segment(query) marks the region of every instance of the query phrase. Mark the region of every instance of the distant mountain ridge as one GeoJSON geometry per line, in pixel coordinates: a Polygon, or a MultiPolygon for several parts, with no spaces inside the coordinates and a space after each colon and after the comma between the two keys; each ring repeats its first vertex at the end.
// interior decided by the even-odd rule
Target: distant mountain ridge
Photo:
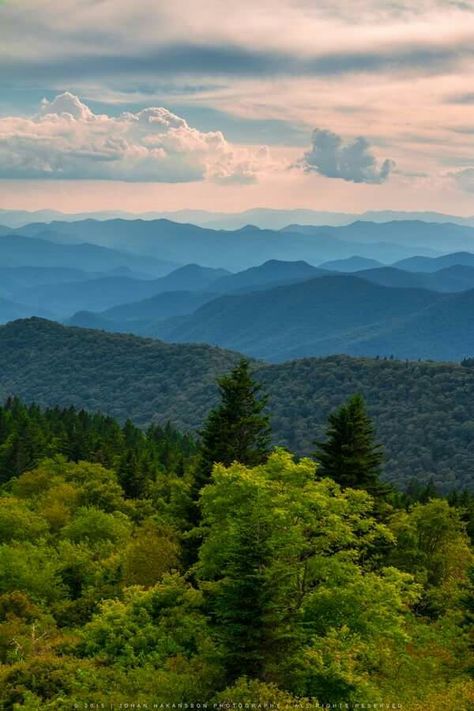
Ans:
{"type": "Polygon", "coordinates": [[[238,271],[274,259],[281,261],[306,261],[315,266],[329,260],[349,258],[355,255],[388,263],[418,255],[435,256],[444,252],[474,248],[474,228],[450,224],[428,224],[421,222],[396,222],[379,224],[358,222],[345,227],[311,227],[297,226],[279,231],[263,229],[250,225],[235,231],[216,230],[163,220],[146,221],[117,219],[105,221],[89,220],[74,222],[53,222],[46,226],[42,223],[28,225],[10,234],[21,235],[63,244],[92,243],[96,245],[177,264],[194,262],[204,266],[238,271]]]}
{"type": "Polygon", "coordinates": [[[470,252],[455,252],[435,257],[428,257],[418,256],[402,260],[393,264],[392,266],[409,271],[420,272],[435,272],[446,267],[459,266],[465,266],[474,267],[474,253],[470,252]]]}
{"type": "Polygon", "coordinates": [[[34,237],[16,234],[0,235],[0,263],[2,267],[21,267],[76,268],[88,271],[105,271],[118,267],[129,267],[151,274],[157,275],[166,273],[172,269],[173,265],[158,259],[122,252],[118,250],[82,241],[76,244],[62,244],[34,237]]]}
{"type": "Polygon", "coordinates": [[[201,267],[197,265],[186,265],[162,277],[155,279],[140,279],[124,276],[106,276],[90,279],[85,286],[83,281],[72,282],[39,286],[25,290],[22,296],[25,303],[35,306],[46,303],[53,312],[58,314],[63,318],[67,317],[80,310],[100,311],[124,303],[138,301],[156,296],[161,293],[182,290],[185,286],[190,290],[207,290],[217,280],[229,274],[226,270],[201,267]]]}
{"type": "Polygon", "coordinates": [[[360,213],[334,212],[309,209],[287,209],[255,208],[235,213],[215,212],[187,209],[168,212],[151,211],[138,214],[125,212],[120,210],[69,214],[54,210],[43,210],[33,211],[0,209],[0,223],[10,227],[19,227],[34,222],[51,222],[55,220],[70,221],[77,221],[90,218],[100,220],[120,218],[125,219],[139,219],[150,220],[163,218],[178,222],[193,223],[200,226],[221,229],[237,229],[249,223],[268,229],[280,229],[291,223],[318,225],[343,225],[360,220],[379,222],[413,219],[429,222],[449,222],[474,226],[474,216],[466,217],[445,214],[433,211],[403,211],[383,210],[360,213]]]}
{"type": "MultiPolygon", "coordinates": [[[[78,312],[66,322],[70,324],[116,332],[127,332],[181,342],[198,341],[240,350],[254,356],[273,360],[341,352],[350,354],[387,355],[394,353],[401,357],[413,357],[458,359],[469,353],[469,336],[461,333],[454,341],[457,345],[454,352],[438,346],[433,339],[427,344],[419,344],[421,351],[414,349],[414,334],[410,335],[410,319],[441,299],[474,288],[474,267],[458,265],[433,272],[416,273],[392,267],[381,267],[348,274],[321,270],[304,262],[286,263],[273,260],[260,266],[214,280],[206,290],[168,292],[155,295],[142,301],[136,300],[96,313],[78,312]],[[403,336],[404,323],[407,329],[407,337],[403,336]]],[[[435,313],[427,311],[423,318],[437,318],[435,313]]],[[[173,275],[153,283],[166,282],[173,275]]],[[[453,312],[453,324],[459,320],[453,312]]]]}
{"type": "Polygon", "coordinates": [[[474,230],[472,226],[447,223],[429,223],[419,220],[392,221],[380,223],[359,220],[349,225],[337,227],[318,227],[299,225],[289,225],[283,231],[317,237],[322,235],[336,237],[342,241],[349,242],[353,241],[362,244],[388,243],[408,247],[415,245],[420,248],[441,252],[474,251],[474,230]]]}
{"type": "Polygon", "coordinates": [[[154,333],[157,329],[159,321],[174,317],[191,314],[202,305],[215,298],[216,294],[206,292],[175,291],[160,293],[146,299],[115,306],[101,312],[79,311],[65,322],[69,325],[97,329],[118,333],[123,332],[146,336],[154,333]]]}
{"type": "Polygon", "coordinates": [[[238,273],[225,276],[213,283],[213,291],[227,293],[265,289],[270,287],[304,280],[327,274],[327,271],[313,266],[303,260],[297,261],[284,261],[272,259],[258,266],[249,268],[238,273]]]}
{"type": "MultiPolygon", "coordinates": [[[[203,342],[240,351],[252,356],[272,361],[280,361],[290,358],[325,355],[332,353],[353,354],[355,345],[366,341],[366,351],[358,350],[358,354],[377,355],[369,343],[373,334],[395,328],[399,322],[447,297],[442,294],[421,289],[402,289],[380,286],[351,275],[332,275],[312,279],[263,291],[222,296],[202,306],[194,313],[186,317],[159,323],[155,335],[171,342],[203,342]]],[[[386,349],[379,354],[387,355],[386,349]]]]}

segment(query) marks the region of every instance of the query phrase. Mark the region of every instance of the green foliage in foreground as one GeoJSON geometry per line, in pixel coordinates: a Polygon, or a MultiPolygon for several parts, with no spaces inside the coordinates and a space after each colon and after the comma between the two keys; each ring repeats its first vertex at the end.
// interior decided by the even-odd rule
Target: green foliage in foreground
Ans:
{"type": "Polygon", "coordinates": [[[201,492],[200,550],[192,571],[183,566],[182,550],[190,531],[185,517],[193,486],[194,459],[190,457],[174,471],[159,471],[140,498],[127,497],[116,469],[92,462],[73,462],[56,455],[5,483],[0,500],[0,705],[6,709],[62,709],[88,703],[278,703],[285,705],[313,697],[321,703],[400,703],[407,711],[445,710],[469,711],[474,700],[472,626],[472,551],[458,512],[441,499],[403,509],[391,509],[382,524],[374,515],[374,500],[366,491],[341,487],[330,478],[321,478],[313,461],[297,461],[280,449],[257,467],[215,465],[209,484],[201,492]]]}
{"type": "Polygon", "coordinates": [[[145,433],[127,422],[122,427],[106,416],[54,409],[46,411],[10,399],[0,413],[0,706],[8,711],[139,704],[270,704],[285,707],[308,702],[354,708],[370,704],[399,704],[409,711],[452,709],[470,711],[474,702],[473,587],[474,557],[468,532],[472,532],[471,497],[462,493],[450,504],[427,487],[417,497],[380,490],[378,479],[380,456],[361,397],[352,398],[331,417],[327,443],[322,450],[322,466],[281,449],[268,450],[268,422],[247,362],[240,362],[221,382],[222,403],[208,417],[200,444],[168,427],[151,426],[145,433]]]}

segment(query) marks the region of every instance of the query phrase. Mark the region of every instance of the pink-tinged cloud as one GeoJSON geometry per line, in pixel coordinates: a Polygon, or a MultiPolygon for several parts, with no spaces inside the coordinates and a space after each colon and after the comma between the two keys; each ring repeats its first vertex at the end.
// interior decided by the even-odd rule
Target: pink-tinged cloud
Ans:
{"type": "Polygon", "coordinates": [[[69,93],[63,93],[50,102],[44,101],[38,114],[29,118],[19,117],[0,118],[0,177],[4,179],[83,179],[174,183],[207,180],[223,183],[249,183],[255,180],[259,170],[264,169],[268,163],[268,152],[264,147],[248,149],[231,145],[220,131],[202,132],[192,127],[182,118],[161,107],[151,107],[135,113],[125,112],[116,117],[95,113],[77,97],[69,93]]]}

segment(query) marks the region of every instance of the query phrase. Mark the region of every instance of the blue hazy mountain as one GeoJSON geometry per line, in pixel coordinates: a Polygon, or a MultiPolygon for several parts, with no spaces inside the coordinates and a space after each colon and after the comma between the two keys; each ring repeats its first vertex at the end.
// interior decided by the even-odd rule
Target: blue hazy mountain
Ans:
{"type": "Polygon", "coordinates": [[[217,280],[228,274],[225,270],[207,268],[191,264],[180,268],[163,277],[156,279],[140,279],[124,276],[105,276],[88,280],[86,287],[83,281],[77,281],[65,283],[48,284],[24,290],[21,295],[23,303],[36,307],[41,304],[47,304],[49,310],[65,318],[82,310],[99,311],[121,304],[143,300],[164,292],[186,290],[206,290],[217,280]]]}
{"type": "MultiPolygon", "coordinates": [[[[336,227],[317,227],[297,225],[290,225],[284,231],[315,237],[335,237],[342,241],[368,245],[369,244],[384,243],[412,248],[416,246],[425,249],[420,254],[430,255],[426,250],[431,250],[443,253],[465,250],[474,252],[474,228],[469,225],[429,223],[418,220],[410,220],[400,221],[394,220],[382,224],[366,221],[358,221],[346,226],[336,227]]],[[[360,253],[360,247],[352,252],[361,256],[368,256],[360,253]]]]}
{"type": "Polygon", "coordinates": [[[298,261],[284,261],[272,259],[258,266],[249,268],[234,274],[228,275],[213,283],[213,292],[226,292],[259,290],[279,285],[301,281],[327,274],[325,270],[313,266],[302,260],[298,261]]]}
{"type": "Polygon", "coordinates": [[[474,288],[474,266],[453,265],[434,272],[414,272],[392,267],[382,267],[375,269],[357,271],[356,276],[381,285],[402,288],[423,288],[435,291],[446,292],[457,292],[469,290],[474,288]]]}
{"type": "MultiPolygon", "coordinates": [[[[268,328],[273,328],[297,355],[301,355],[300,349],[307,340],[311,345],[315,340],[315,331],[324,336],[344,332],[344,339],[331,343],[331,352],[352,352],[349,345],[352,338],[360,339],[360,333],[345,333],[364,325],[382,327],[386,331],[398,329],[399,322],[393,316],[401,317],[416,312],[420,305],[418,297],[422,291],[421,308],[447,293],[474,289],[474,267],[451,267],[432,273],[415,273],[389,267],[366,270],[350,275],[333,275],[328,282],[329,273],[302,263],[269,263],[215,280],[208,291],[179,291],[160,293],[148,299],[120,305],[98,313],[80,312],[67,321],[74,325],[120,332],[125,331],[140,335],[161,336],[170,340],[199,340],[245,350],[247,340],[241,341],[241,337],[257,342],[263,339],[268,328]],[[368,282],[376,287],[391,287],[387,289],[356,288],[358,281],[368,282]],[[301,320],[302,326],[297,337],[292,332],[293,325],[301,320]],[[247,298],[239,300],[222,298],[218,293],[247,298]],[[301,284],[301,289],[283,288],[301,284]],[[329,326],[323,327],[329,313],[329,326]],[[282,288],[274,289],[278,282],[282,288]],[[319,287],[314,283],[321,280],[319,287]]],[[[428,357],[437,358],[437,350],[432,348],[428,357]]],[[[265,351],[264,357],[272,359],[272,353],[265,351]]],[[[264,354],[258,349],[255,354],[264,354]]]]}
{"type": "Polygon", "coordinates": [[[432,258],[421,256],[417,256],[396,262],[391,266],[409,271],[420,272],[434,272],[444,268],[458,265],[465,266],[474,267],[474,253],[470,252],[456,252],[432,258]]]}
{"type": "Polygon", "coordinates": [[[413,223],[408,241],[404,236],[409,228],[403,222],[393,222],[388,235],[384,225],[356,223],[369,226],[370,235],[359,227],[326,228],[322,227],[300,228],[296,231],[263,229],[250,225],[234,231],[215,230],[163,220],[146,221],[117,219],[104,221],[88,220],[69,223],[32,224],[20,229],[23,234],[66,244],[86,242],[135,254],[146,255],[169,262],[182,263],[194,262],[211,267],[222,267],[235,271],[258,265],[268,260],[293,261],[303,260],[315,266],[329,260],[348,258],[356,255],[388,263],[419,254],[433,256],[450,250],[454,231],[460,230],[458,237],[464,244],[470,239],[474,246],[474,229],[457,225],[433,225],[439,247],[420,244],[415,239],[417,233],[424,235],[425,223],[413,223]]]}
{"type": "MultiPolygon", "coordinates": [[[[209,302],[190,315],[158,323],[154,336],[177,342],[203,342],[237,350],[252,356],[274,361],[339,353],[362,356],[392,356],[413,359],[459,360],[474,353],[474,289],[455,294],[437,292],[406,285],[402,288],[378,285],[354,275],[339,275],[314,279],[264,291],[223,296],[209,302]]],[[[421,275],[407,275],[416,277],[421,276],[435,277],[435,274],[421,275]]]]}
{"type": "Polygon", "coordinates": [[[225,273],[221,270],[204,269],[193,265],[188,265],[155,282],[146,284],[146,289],[155,290],[152,297],[137,301],[136,297],[131,303],[123,303],[100,312],[80,311],[67,320],[69,324],[118,332],[128,331],[139,334],[151,334],[155,332],[157,322],[167,318],[190,314],[204,304],[216,298],[219,294],[267,289],[275,285],[292,283],[327,274],[328,273],[304,262],[283,262],[271,260],[261,265],[235,274],[225,273]],[[179,290],[183,285],[185,290],[179,290]]]}
{"type": "Polygon", "coordinates": [[[91,278],[94,274],[73,268],[45,267],[0,267],[0,296],[15,300],[15,298],[21,299],[21,294],[25,289],[51,283],[58,284],[74,281],[86,281],[91,278]]]}
{"type": "Polygon", "coordinates": [[[227,295],[209,302],[190,315],[160,323],[154,335],[167,340],[181,342],[203,342],[228,348],[273,361],[280,361],[288,358],[335,353],[352,353],[352,343],[383,330],[387,332],[397,327],[401,321],[447,297],[441,294],[422,289],[398,289],[380,286],[353,276],[335,275],[252,293],[227,295]]]}
{"type": "Polygon", "coordinates": [[[147,220],[166,219],[178,222],[191,223],[204,227],[210,227],[216,229],[238,229],[250,223],[265,229],[280,229],[290,224],[313,225],[323,226],[325,225],[340,226],[349,224],[358,220],[364,220],[378,223],[392,221],[419,220],[427,222],[442,223],[447,222],[474,226],[474,216],[464,217],[431,211],[393,211],[389,210],[369,211],[360,214],[343,212],[320,211],[309,209],[281,209],[255,208],[249,210],[231,213],[186,209],[169,212],[150,211],[138,214],[118,210],[69,214],[54,210],[44,210],[32,211],[0,209],[0,223],[10,227],[20,227],[33,222],[76,221],[87,219],[103,220],[120,218],[125,219],[135,219],[139,218],[147,220]]]}
{"type": "Polygon", "coordinates": [[[449,295],[423,310],[416,312],[402,322],[393,325],[389,328],[381,328],[375,333],[351,343],[350,351],[352,355],[372,355],[380,353],[392,353],[396,358],[421,359],[434,359],[444,361],[460,361],[474,354],[474,289],[453,295],[449,295]]]}
{"type": "Polygon", "coordinates": [[[141,335],[147,335],[152,334],[156,331],[158,322],[169,318],[191,314],[201,306],[215,298],[215,294],[205,292],[176,291],[160,293],[147,299],[117,306],[100,312],[79,311],[66,321],[70,325],[103,330],[111,332],[126,332],[141,335]]]}
{"type": "Polygon", "coordinates": [[[92,272],[106,271],[119,267],[126,267],[154,275],[167,274],[174,266],[159,259],[123,252],[118,250],[84,242],[76,244],[63,244],[43,239],[16,234],[0,235],[0,263],[2,267],[48,267],[75,268],[92,272]]]}

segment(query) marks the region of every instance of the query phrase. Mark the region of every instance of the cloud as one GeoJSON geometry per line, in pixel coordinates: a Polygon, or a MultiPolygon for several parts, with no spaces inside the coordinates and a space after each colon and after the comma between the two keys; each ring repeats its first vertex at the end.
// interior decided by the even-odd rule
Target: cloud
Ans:
{"type": "Polygon", "coordinates": [[[243,0],[233,5],[223,4],[221,0],[190,0],[167,3],[150,0],[134,3],[123,0],[103,0],[96,2],[81,0],[23,0],[5,4],[0,11],[0,71],[3,85],[80,86],[96,82],[110,86],[117,82],[130,88],[147,78],[154,80],[158,77],[188,82],[190,77],[217,77],[233,81],[236,77],[309,76],[338,76],[342,74],[429,74],[457,69],[473,57],[473,34],[466,11],[469,4],[453,0],[424,0],[414,3],[410,0],[331,0],[260,0],[257,12],[254,0],[243,0]]]}
{"type": "Polygon", "coordinates": [[[365,138],[359,137],[349,142],[344,143],[342,137],[330,130],[314,129],[311,150],[306,152],[301,163],[305,172],[314,172],[329,178],[336,178],[351,182],[379,184],[384,183],[389,177],[395,165],[393,161],[386,159],[380,165],[370,150],[370,144],[365,138]]]}
{"type": "Polygon", "coordinates": [[[322,51],[313,54],[300,52],[298,48],[251,47],[235,44],[202,44],[184,41],[170,45],[147,48],[133,48],[127,53],[116,54],[113,48],[99,56],[92,52],[86,56],[74,54],[60,58],[45,55],[40,57],[4,57],[0,62],[3,85],[14,85],[20,82],[81,82],[85,80],[118,81],[124,85],[133,78],[132,86],[143,78],[172,77],[178,78],[199,77],[217,77],[232,80],[240,77],[257,78],[288,76],[334,77],[358,74],[378,74],[430,76],[442,72],[452,72],[464,62],[470,62],[474,56],[473,37],[467,39],[455,38],[452,43],[424,42],[387,43],[368,49],[359,47],[322,51]]]}
{"type": "Polygon", "coordinates": [[[257,174],[271,162],[266,148],[249,149],[231,145],[220,131],[202,132],[192,127],[182,118],[161,107],[146,108],[136,113],[125,112],[116,117],[95,113],[76,96],[68,92],[56,96],[51,102],[43,100],[40,110],[34,117],[0,117],[0,179],[96,179],[149,182],[187,182],[208,179],[221,183],[249,183],[255,181],[257,174]]]}
{"type": "Polygon", "coordinates": [[[474,193],[474,167],[471,167],[455,172],[450,175],[455,181],[458,187],[464,191],[470,193],[474,193]]]}

